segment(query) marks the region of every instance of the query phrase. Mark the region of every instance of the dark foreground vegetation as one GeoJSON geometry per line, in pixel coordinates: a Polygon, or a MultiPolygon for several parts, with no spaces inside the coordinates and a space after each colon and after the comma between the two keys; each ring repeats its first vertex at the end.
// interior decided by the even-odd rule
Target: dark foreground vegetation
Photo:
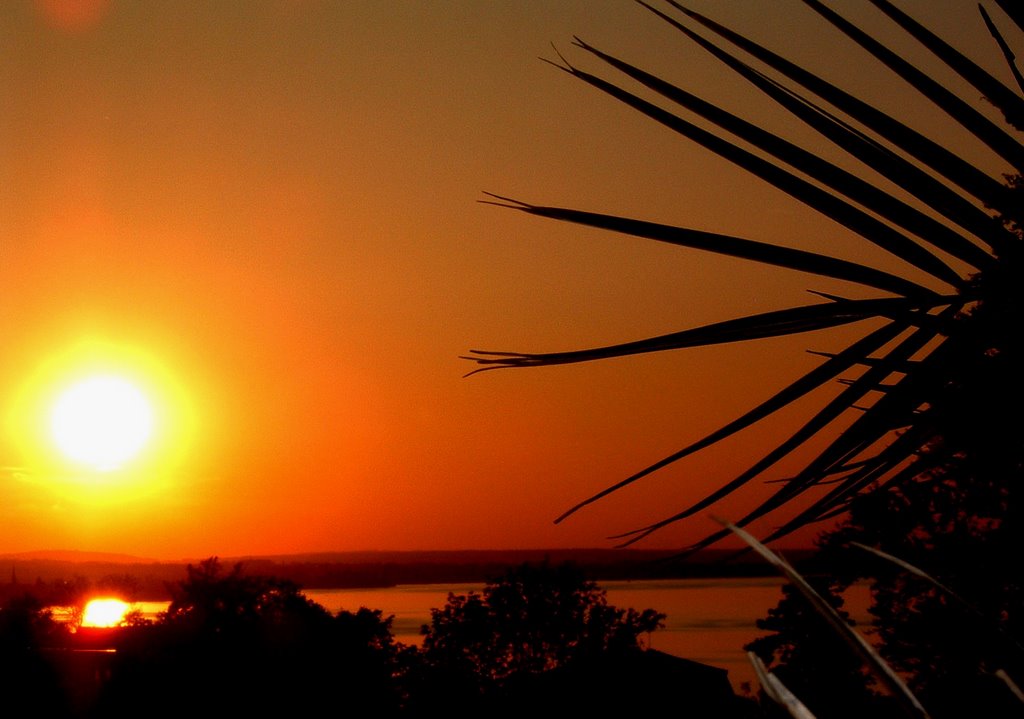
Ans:
{"type": "MultiPolygon", "coordinates": [[[[813,32],[860,54],[861,62],[830,68],[831,56],[801,66],[787,56],[801,39],[788,31],[763,45],[759,29],[730,28],[676,0],[639,1],[686,50],[710,53],[728,76],[743,80],[754,102],[727,107],[696,93],[719,78],[697,79],[682,55],[651,71],[578,38],[551,63],[582,83],[653,120],[652,130],[675,132],[688,145],[712,152],[836,224],[836,237],[856,238],[870,254],[844,255],[830,234],[812,238],[814,249],[799,249],[788,239],[755,240],[680,224],[669,224],[488,194],[486,202],[530,215],[754,262],[762,268],[803,273],[816,299],[746,315],[656,336],[574,351],[530,352],[469,350],[477,370],[552,366],[786,336],[804,335],[820,363],[705,437],[686,438],[664,455],[569,507],[557,521],[804,402],[808,412],[763,455],[717,488],[645,524],[614,535],[625,546],[710,510],[762,479],[771,484],[751,508],[682,552],[702,550],[735,533],[789,577],[794,588],[760,625],[773,634],[748,646],[768,666],[759,683],[784,713],[798,719],[907,716],[923,719],[1020,716],[1024,707],[1024,567],[1021,561],[1024,439],[1015,413],[1024,398],[1022,363],[1024,224],[1024,76],[1017,62],[1024,28],[1024,5],[1008,0],[968,4],[987,44],[964,49],[969,27],[945,40],[933,31],[957,3],[919,3],[920,20],[905,12],[913,3],[878,0],[862,3],[803,1],[813,32]],[[825,522],[817,589],[764,546],[816,522],[825,522]],[[872,642],[851,629],[841,610],[844,591],[858,579],[871,584],[872,642]],[[845,86],[883,69],[900,82],[902,109],[885,98],[857,97],[845,86]],[[923,135],[917,101],[947,125],[923,135]],[[841,326],[859,330],[836,345],[834,335],[811,334],[841,326]],[[780,123],[753,108],[766,99],[782,111],[780,123]],[[798,471],[771,476],[803,450],[798,471]],[[869,22],[853,6],[877,11],[869,22]],[[809,132],[798,145],[790,131],[809,132]],[[762,543],[743,528],[764,532],[762,543]]],[[[756,372],[764,357],[752,356],[749,367],[756,372]]]]}
{"type": "Polygon", "coordinates": [[[687,705],[704,715],[745,716],[751,704],[734,696],[724,671],[644,649],[645,637],[660,626],[664,616],[652,609],[620,609],[608,604],[604,592],[573,565],[524,564],[489,582],[480,594],[450,595],[446,606],[434,610],[421,648],[395,642],[389,617],[367,607],[333,614],[309,599],[291,581],[244,573],[240,564],[228,569],[213,558],[187,568],[187,577],[170,588],[174,597],[166,613],[153,623],[135,615],[115,629],[78,628],[55,621],[43,605],[31,596],[8,600],[0,610],[0,688],[6,704],[37,717],[290,716],[328,711],[351,716],[414,716],[473,711],[506,716],[526,712],[653,710],[688,693],[687,705]]]}

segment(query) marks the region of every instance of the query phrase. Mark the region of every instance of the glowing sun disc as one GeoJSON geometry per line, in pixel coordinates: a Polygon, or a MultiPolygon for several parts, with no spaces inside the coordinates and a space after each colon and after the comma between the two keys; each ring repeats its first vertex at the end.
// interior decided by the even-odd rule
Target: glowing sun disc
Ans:
{"type": "Polygon", "coordinates": [[[136,386],[121,377],[104,375],[88,378],[73,385],[61,394],[53,407],[51,418],[52,437],[60,450],[68,459],[100,471],[115,469],[134,457],[143,449],[151,435],[153,427],[153,414],[148,400],[136,386]]]}
{"type": "Polygon", "coordinates": [[[130,607],[128,603],[118,599],[95,599],[88,602],[83,611],[81,626],[107,628],[116,626],[122,623],[130,607]]]}

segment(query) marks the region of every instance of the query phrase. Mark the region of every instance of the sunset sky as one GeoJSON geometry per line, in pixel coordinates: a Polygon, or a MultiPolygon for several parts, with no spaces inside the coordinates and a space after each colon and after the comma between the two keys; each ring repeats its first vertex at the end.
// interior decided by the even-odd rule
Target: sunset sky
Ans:
{"type": "MultiPolygon", "coordinates": [[[[669,515],[744,469],[827,395],[820,395],[710,451],[661,472],[556,526],[551,520],[572,504],[726,423],[819,362],[804,349],[833,350],[864,329],[571,366],[489,372],[466,378],[468,349],[555,351],[620,342],[813,300],[807,288],[856,296],[861,290],[815,278],[530,217],[477,202],[486,190],[531,202],[619,214],[780,243],[876,264],[925,282],[794,201],[541,61],[562,54],[588,69],[615,77],[571,44],[573,35],[671,79],[798,141],[817,142],[662,21],[635,3],[617,0],[542,1],[282,0],[225,1],[27,0],[0,3],[0,257],[2,264],[0,383],[0,553],[62,548],[166,558],[337,550],[579,547],[612,546],[605,537],[669,515]],[[49,433],[49,414],[62,389],[97,372],[127,378],[149,398],[154,423],[150,442],[136,459],[113,471],[86,470],[61,455],[49,433]]],[[[694,0],[689,5],[799,60],[933,134],[964,142],[951,125],[797,1],[694,0]]],[[[898,3],[1001,77],[1006,74],[971,1],[898,3]]],[[[703,515],[651,537],[642,547],[683,547],[717,527],[703,515]]],[[[901,46],[908,45],[865,0],[832,4],[901,46]]],[[[715,511],[736,518],[768,490],[760,483],[715,511]]],[[[998,173],[1000,166],[966,141],[962,150],[998,173]]],[[[798,457],[765,476],[777,480],[800,465],[798,457]]]]}

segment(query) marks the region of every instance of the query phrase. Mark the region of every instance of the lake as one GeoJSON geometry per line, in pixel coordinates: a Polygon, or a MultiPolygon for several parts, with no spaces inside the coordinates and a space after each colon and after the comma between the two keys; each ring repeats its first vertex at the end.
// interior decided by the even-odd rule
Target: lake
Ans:
{"type": "MultiPolygon", "coordinates": [[[[742,646],[764,633],[754,623],[778,603],[784,580],[770,576],[765,578],[717,578],[657,580],[611,581],[598,582],[606,590],[609,603],[621,608],[654,609],[667,615],[664,628],[651,634],[649,646],[667,653],[726,669],[734,688],[739,692],[756,681],[742,646]]],[[[378,589],[345,589],[307,590],[305,594],[333,612],[343,609],[354,611],[361,607],[382,610],[385,616],[393,615],[393,632],[397,640],[409,644],[420,644],[419,626],[430,622],[430,608],[444,606],[449,591],[459,594],[481,589],[480,585],[407,585],[378,589]]],[[[847,608],[859,623],[866,618],[867,587],[853,587],[847,608]]]]}
{"type": "MultiPolygon", "coordinates": [[[[649,646],[667,653],[726,669],[734,688],[741,692],[746,684],[756,682],[743,648],[745,644],[764,633],[754,626],[779,601],[784,580],[773,577],[762,578],[715,578],[660,580],[606,581],[598,583],[606,590],[609,603],[621,608],[654,609],[666,614],[665,627],[650,636],[649,646]]],[[[444,606],[449,592],[462,594],[481,589],[482,585],[421,584],[369,589],[305,589],[306,595],[332,612],[343,610],[355,611],[362,607],[381,610],[385,616],[394,615],[392,627],[396,640],[408,644],[421,643],[420,627],[430,622],[430,609],[444,606]]],[[[866,620],[867,587],[853,587],[848,598],[848,609],[859,623],[866,620]]],[[[167,602],[141,602],[138,607],[149,617],[167,608],[167,602]]]]}

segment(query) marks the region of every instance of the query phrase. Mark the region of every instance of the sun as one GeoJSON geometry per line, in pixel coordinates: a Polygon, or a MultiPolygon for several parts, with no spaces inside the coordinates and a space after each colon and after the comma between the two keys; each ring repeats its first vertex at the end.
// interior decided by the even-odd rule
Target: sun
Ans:
{"type": "Polygon", "coordinates": [[[76,382],[62,391],[53,405],[50,417],[51,437],[62,454],[72,462],[97,471],[109,471],[118,469],[138,455],[150,440],[154,424],[153,409],[145,394],[133,383],[118,375],[95,375],[76,382]]]}
{"type": "Polygon", "coordinates": [[[5,411],[0,412],[0,446],[11,447],[21,486],[48,493],[59,506],[91,507],[130,506],[140,509],[158,497],[177,496],[182,477],[193,470],[197,444],[206,426],[196,404],[196,392],[212,391],[203,369],[182,363],[182,358],[154,339],[151,346],[108,341],[102,338],[84,337],[38,357],[6,400],[5,411]]]}

